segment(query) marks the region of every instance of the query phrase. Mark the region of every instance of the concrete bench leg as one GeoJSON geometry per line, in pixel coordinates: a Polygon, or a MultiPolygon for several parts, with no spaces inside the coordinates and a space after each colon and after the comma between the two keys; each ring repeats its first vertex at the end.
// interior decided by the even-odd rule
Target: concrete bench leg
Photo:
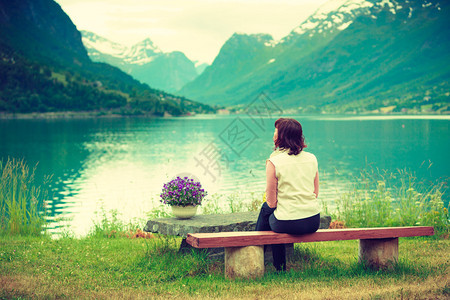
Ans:
{"type": "Polygon", "coordinates": [[[398,238],[387,238],[385,239],[361,239],[359,247],[359,261],[365,264],[374,269],[388,268],[398,261],[398,238]]]}
{"type": "Polygon", "coordinates": [[[230,279],[235,278],[253,278],[262,277],[264,274],[264,246],[248,246],[244,247],[225,247],[225,276],[230,279]]]}

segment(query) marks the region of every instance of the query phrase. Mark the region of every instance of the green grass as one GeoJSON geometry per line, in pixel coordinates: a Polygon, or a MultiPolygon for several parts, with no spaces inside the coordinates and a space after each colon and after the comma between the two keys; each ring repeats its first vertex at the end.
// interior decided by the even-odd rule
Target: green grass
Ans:
{"type": "Polygon", "coordinates": [[[90,237],[79,239],[64,238],[56,240],[45,237],[14,237],[2,236],[0,240],[0,298],[165,298],[187,298],[266,299],[283,297],[287,299],[297,298],[314,299],[320,298],[335,299],[357,298],[369,299],[430,298],[445,298],[449,296],[449,240],[440,240],[425,238],[401,238],[399,246],[400,252],[398,265],[390,271],[372,271],[357,262],[358,241],[338,241],[295,245],[293,260],[288,263],[288,272],[280,274],[268,265],[264,277],[256,280],[237,279],[229,280],[225,278],[223,261],[208,259],[205,253],[179,254],[178,249],[181,238],[155,237],[151,239],[106,238],[90,237]]]}
{"type": "Polygon", "coordinates": [[[450,230],[450,220],[449,209],[445,206],[442,198],[447,184],[445,180],[434,182],[423,182],[418,180],[412,172],[405,170],[398,170],[396,173],[369,168],[362,171],[360,177],[354,179],[348,190],[340,194],[340,198],[336,202],[336,210],[330,213],[334,220],[340,220],[345,222],[346,226],[351,227],[418,226],[433,226],[437,237],[448,237],[450,230]]]}
{"type": "MultiPolygon", "coordinates": [[[[293,258],[288,263],[288,272],[279,274],[275,271],[272,265],[267,265],[265,274],[262,278],[254,280],[241,279],[229,280],[224,277],[224,260],[211,260],[203,251],[184,254],[178,252],[181,238],[152,235],[136,229],[140,224],[126,223],[118,219],[118,211],[102,212],[87,237],[76,239],[67,234],[56,240],[47,235],[41,235],[43,217],[38,208],[38,198],[44,194],[34,183],[34,171],[30,172],[22,161],[8,160],[5,165],[1,164],[2,176],[0,195],[2,231],[0,238],[0,299],[58,298],[107,299],[113,298],[174,299],[182,298],[269,299],[277,298],[294,299],[411,299],[444,299],[450,297],[449,262],[450,243],[448,236],[448,212],[442,203],[443,183],[424,185],[408,172],[400,171],[396,174],[365,171],[348,192],[344,193],[337,207],[337,214],[350,226],[434,225],[440,238],[401,238],[399,244],[399,261],[392,269],[375,271],[367,268],[358,262],[358,241],[336,241],[295,245],[293,258]]],[[[258,195],[251,195],[244,204],[240,195],[230,195],[225,201],[221,195],[216,195],[202,205],[205,213],[216,213],[246,211],[259,208],[262,198],[258,195]]],[[[169,212],[165,208],[152,211],[153,216],[166,216],[169,212]]]]}
{"type": "Polygon", "coordinates": [[[40,235],[45,227],[44,205],[47,193],[44,187],[35,184],[35,168],[31,170],[23,160],[9,159],[5,162],[0,160],[0,235],[6,234],[11,235],[40,235]]]}
{"type": "MultiPolygon", "coordinates": [[[[141,227],[138,223],[134,224],[130,221],[129,223],[123,222],[119,217],[120,213],[116,210],[111,210],[108,214],[103,208],[99,214],[97,211],[97,215],[101,214],[99,219],[94,221],[93,226],[88,234],[88,236],[99,238],[103,237],[108,238],[113,238],[126,235],[130,230],[133,231],[137,228],[141,227]]],[[[143,224],[144,220],[140,223],[143,224]]]]}

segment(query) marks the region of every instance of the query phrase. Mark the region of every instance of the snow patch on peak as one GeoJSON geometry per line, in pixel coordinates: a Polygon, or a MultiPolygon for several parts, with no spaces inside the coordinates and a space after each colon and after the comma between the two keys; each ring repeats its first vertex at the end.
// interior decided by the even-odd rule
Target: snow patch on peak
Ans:
{"type": "Polygon", "coordinates": [[[87,49],[93,49],[99,52],[109,55],[117,57],[123,57],[128,48],[124,46],[97,35],[91,32],[86,31],[82,31],[82,41],[87,49]]]}
{"type": "Polygon", "coordinates": [[[271,43],[269,42],[273,41],[273,39],[271,35],[267,34],[254,34],[254,35],[256,38],[258,42],[271,43]]]}
{"type": "Polygon", "coordinates": [[[337,15],[332,15],[331,17],[333,22],[336,23],[342,23],[343,19],[344,21],[344,16],[341,14],[335,14],[337,15]]]}
{"type": "MultiPolygon", "coordinates": [[[[381,1],[377,3],[377,6],[382,9],[388,8],[389,12],[395,15],[399,10],[403,9],[403,6],[395,1],[396,0],[381,0],[381,1]]],[[[411,17],[412,9],[413,8],[409,7],[409,18],[411,17]]],[[[406,1],[404,2],[407,4],[410,2],[406,1]]]]}
{"type": "Polygon", "coordinates": [[[326,18],[329,13],[333,11],[337,11],[347,0],[332,0],[327,2],[321,6],[319,8],[315,13],[314,15],[319,17],[321,19],[323,15],[326,18]]]}
{"type": "Polygon", "coordinates": [[[113,42],[94,33],[86,31],[82,31],[82,41],[86,48],[95,51],[89,51],[90,55],[95,56],[99,56],[99,53],[109,55],[113,57],[118,58],[128,63],[141,65],[146,64],[152,61],[163,54],[163,53],[153,42],[150,38],[148,38],[136,44],[129,48],[123,45],[113,42]]]}
{"type": "Polygon", "coordinates": [[[298,34],[302,34],[309,30],[316,28],[319,24],[319,22],[318,21],[314,22],[314,21],[309,19],[304,23],[295,29],[294,28],[294,32],[298,34]]]}
{"type": "Polygon", "coordinates": [[[131,58],[125,60],[128,62],[128,63],[142,65],[152,62],[156,57],[154,56],[152,57],[139,57],[135,59],[131,58]]]}
{"type": "Polygon", "coordinates": [[[153,41],[148,38],[138,43],[131,47],[131,50],[138,51],[150,51],[155,53],[159,53],[163,52],[153,43],[153,41]]]}
{"type": "Polygon", "coordinates": [[[353,21],[349,21],[349,22],[344,23],[337,27],[338,30],[342,31],[346,29],[347,27],[353,23],[353,21]]]}
{"type": "Polygon", "coordinates": [[[366,12],[374,5],[373,3],[365,0],[331,0],[322,5],[317,11],[298,27],[293,30],[290,35],[284,40],[287,40],[294,35],[299,35],[306,34],[311,37],[318,33],[321,34],[326,34],[333,31],[333,29],[344,30],[352,23],[355,17],[361,13],[366,12]]]}
{"type": "Polygon", "coordinates": [[[280,42],[278,41],[272,40],[268,42],[265,42],[264,44],[265,46],[270,47],[274,47],[280,42]]]}
{"type": "Polygon", "coordinates": [[[423,4],[422,2],[422,8],[432,7],[437,9],[439,12],[441,9],[440,4],[438,3],[432,4],[434,3],[427,1],[429,0],[425,0],[423,4]]]}
{"type": "Polygon", "coordinates": [[[365,0],[332,0],[327,2],[318,9],[313,16],[317,19],[326,19],[331,12],[338,13],[350,13],[354,10],[364,8],[369,8],[373,6],[373,3],[365,0]]]}
{"type": "Polygon", "coordinates": [[[148,38],[134,45],[127,51],[126,56],[126,60],[128,63],[135,64],[143,65],[152,61],[158,56],[162,55],[164,53],[148,38]]]}
{"type": "Polygon", "coordinates": [[[382,0],[382,1],[378,3],[378,6],[384,7],[387,6],[392,14],[396,14],[397,3],[394,3],[389,0],[382,0]]]}

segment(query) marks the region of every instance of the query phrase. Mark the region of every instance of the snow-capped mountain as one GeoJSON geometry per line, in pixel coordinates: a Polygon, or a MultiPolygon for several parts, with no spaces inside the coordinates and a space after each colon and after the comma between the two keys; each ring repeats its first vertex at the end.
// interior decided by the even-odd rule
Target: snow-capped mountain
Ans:
{"type": "Polygon", "coordinates": [[[214,62],[197,78],[183,87],[180,93],[185,96],[202,102],[232,106],[250,102],[263,91],[278,101],[280,106],[320,112],[325,106],[327,111],[356,111],[375,110],[381,107],[390,107],[393,111],[416,110],[431,106],[436,111],[448,109],[450,84],[450,37],[447,32],[450,27],[450,2],[441,0],[330,0],[281,40],[276,41],[267,35],[257,35],[235,34],[224,44],[214,62]]]}
{"type": "Polygon", "coordinates": [[[373,3],[363,0],[331,0],[320,7],[317,11],[298,26],[292,30],[290,34],[278,41],[268,34],[254,34],[236,33],[231,36],[222,47],[218,55],[210,67],[195,80],[184,87],[180,92],[194,98],[200,97],[201,101],[226,101],[224,95],[228,94],[232,104],[236,104],[242,101],[241,97],[251,91],[251,87],[273,73],[282,72],[284,68],[291,65],[330,42],[334,37],[344,30],[361,14],[367,14],[373,3]],[[242,81],[255,76],[247,83],[242,85],[242,81]]]}
{"type": "Polygon", "coordinates": [[[177,51],[169,53],[164,53],[148,38],[136,44],[129,48],[123,45],[114,42],[88,31],[81,31],[82,35],[82,40],[88,52],[89,57],[94,61],[99,62],[104,62],[112,65],[118,67],[142,82],[148,84],[154,88],[172,92],[178,91],[182,86],[191,81],[199,75],[195,64],[182,53],[177,51]]]}
{"type": "Polygon", "coordinates": [[[377,14],[384,10],[396,16],[397,12],[402,13],[406,5],[408,9],[408,18],[412,17],[413,8],[410,4],[414,2],[421,2],[420,7],[424,8],[433,6],[440,11],[439,3],[434,3],[426,0],[422,1],[412,0],[408,1],[390,0],[332,0],[327,2],[323,5],[312,15],[299,26],[293,30],[289,36],[281,41],[285,41],[295,35],[301,35],[305,34],[311,37],[318,34],[323,34],[332,33],[336,30],[343,31],[360,15],[369,15],[373,18],[377,18],[377,14]]]}
{"type": "Polygon", "coordinates": [[[164,53],[152,42],[150,38],[148,38],[132,46],[125,54],[124,61],[128,63],[133,64],[143,65],[150,62],[164,53]]]}
{"type": "Polygon", "coordinates": [[[327,34],[332,34],[333,32],[345,30],[353,21],[358,15],[369,13],[370,8],[374,5],[373,3],[365,0],[332,0],[323,5],[312,15],[300,25],[292,30],[292,32],[285,38],[280,41],[283,42],[287,42],[292,39],[299,36],[305,35],[311,38],[312,37],[318,34],[326,35],[327,34]]]}
{"type": "Polygon", "coordinates": [[[84,45],[87,50],[93,52],[88,54],[90,56],[103,54],[115,57],[125,58],[128,48],[118,43],[113,42],[94,33],[87,31],[81,31],[82,35],[82,41],[84,45]]]}

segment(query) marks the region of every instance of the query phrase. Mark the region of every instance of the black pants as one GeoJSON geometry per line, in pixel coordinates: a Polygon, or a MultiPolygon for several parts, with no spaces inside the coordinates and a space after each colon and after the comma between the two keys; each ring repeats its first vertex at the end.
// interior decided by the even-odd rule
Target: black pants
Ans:
{"type": "MultiPolygon", "coordinates": [[[[295,220],[277,220],[273,213],[276,208],[270,208],[265,201],[261,208],[255,229],[257,231],[272,231],[280,233],[286,233],[298,235],[316,232],[320,225],[320,214],[315,215],[307,218],[295,220]]],[[[284,244],[272,244],[273,264],[277,270],[286,270],[286,253],[284,244]]]]}

